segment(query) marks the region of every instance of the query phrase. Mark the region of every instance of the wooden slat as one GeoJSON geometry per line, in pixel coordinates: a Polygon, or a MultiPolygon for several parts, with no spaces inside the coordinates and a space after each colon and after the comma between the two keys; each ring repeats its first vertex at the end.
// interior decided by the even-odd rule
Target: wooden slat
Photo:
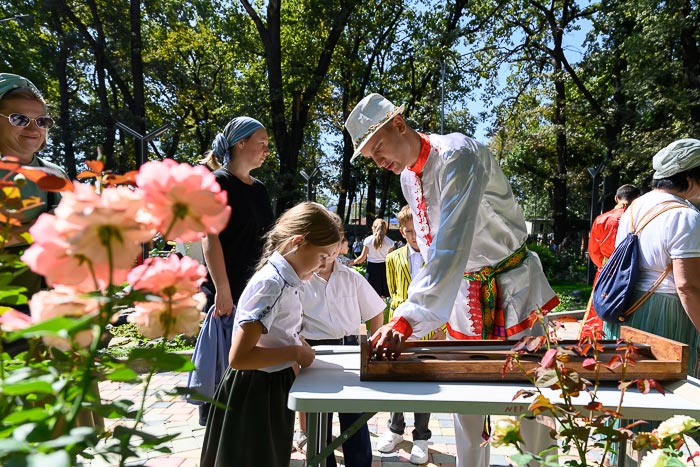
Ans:
{"type": "MultiPolygon", "coordinates": [[[[504,341],[408,341],[404,347],[405,351],[396,361],[383,361],[369,360],[367,338],[365,334],[361,339],[361,380],[398,381],[527,381],[526,375],[518,368],[501,375],[505,360],[510,351],[503,349],[504,341]],[[422,353],[421,349],[429,349],[422,353]]],[[[645,346],[643,356],[632,366],[628,366],[625,379],[650,378],[658,380],[686,379],[688,363],[688,349],[687,345],[624,326],[620,334],[625,338],[629,338],[633,343],[645,346]]],[[[595,373],[581,367],[583,358],[573,359],[565,365],[592,382],[596,377],[595,373]]],[[[616,374],[602,368],[598,377],[600,381],[617,381],[621,379],[620,369],[616,374]]],[[[540,356],[521,356],[521,362],[527,370],[536,368],[540,360],[540,356]]],[[[617,352],[607,351],[599,356],[599,361],[606,362],[617,352]]],[[[559,345],[563,348],[569,345],[575,345],[577,341],[562,341],[559,345]]],[[[615,341],[604,341],[612,346],[615,341]]]]}

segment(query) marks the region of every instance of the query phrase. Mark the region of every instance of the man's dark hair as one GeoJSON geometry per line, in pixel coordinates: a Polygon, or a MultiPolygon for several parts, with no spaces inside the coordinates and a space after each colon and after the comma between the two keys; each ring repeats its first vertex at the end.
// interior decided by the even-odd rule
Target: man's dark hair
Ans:
{"type": "Polygon", "coordinates": [[[630,184],[626,184],[620,187],[619,187],[616,193],[616,197],[621,201],[625,201],[630,202],[632,201],[641,195],[641,191],[637,186],[630,184]]]}
{"type": "Polygon", "coordinates": [[[688,178],[696,182],[700,182],[700,166],[698,166],[665,178],[657,179],[652,180],[652,188],[656,189],[656,188],[676,190],[681,192],[687,190],[689,187],[688,178]]]}

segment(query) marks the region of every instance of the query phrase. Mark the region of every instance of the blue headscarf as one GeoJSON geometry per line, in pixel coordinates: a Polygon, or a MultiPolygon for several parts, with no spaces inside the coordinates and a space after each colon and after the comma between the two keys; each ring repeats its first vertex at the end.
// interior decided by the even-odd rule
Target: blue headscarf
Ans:
{"type": "Polygon", "coordinates": [[[233,146],[251,135],[256,131],[264,127],[260,122],[250,117],[236,117],[227,124],[222,132],[217,134],[212,144],[212,149],[215,155],[218,159],[222,160],[225,167],[230,161],[230,151],[233,146]]]}

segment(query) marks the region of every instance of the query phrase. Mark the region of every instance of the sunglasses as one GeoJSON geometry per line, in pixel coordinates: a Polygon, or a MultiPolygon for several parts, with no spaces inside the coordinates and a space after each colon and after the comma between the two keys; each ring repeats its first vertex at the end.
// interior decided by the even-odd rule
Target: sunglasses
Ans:
{"type": "Polygon", "coordinates": [[[51,117],[47,116],[41,116],[34,118],[28,116],[20,113],[12,113],[9,115],[0,114],[1,117],[7,118],[10,124],[17,127],[26,127],[30,125],[31,121],[34,121],[37,127],[44,129],[49,129],[53,127],[55,123],[51,117]]]}

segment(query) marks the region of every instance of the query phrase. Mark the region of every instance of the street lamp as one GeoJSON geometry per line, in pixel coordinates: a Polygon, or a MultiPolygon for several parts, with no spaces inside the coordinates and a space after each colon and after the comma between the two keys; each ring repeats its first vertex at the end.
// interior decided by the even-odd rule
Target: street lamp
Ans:
{"type": "Polygon", "coordinates": [[[441,106],[440,129],[440,134],[444,134],[444,125],[445,103],[445,62],[444,59],[441,63],[441,106]]]}
{"type": "Polygon", "coordinates": [[[311,184],[313,177],[317,174],[319,170],[319,166],[316,166],[310,175],[306,173],[306,171],[302,169],[300,173],[307,183],[307,201],[311,201],[312,193],[311,184]]]}
{"type": "MultiPolygon", "coordinates": [[[[121,130],[126,132],[134,137],[137,142],[137,169],[145,163],[147,144],[159,136],[167,130],[169,126],[168,122],[162,125],[153,131],[144,135],[142,135],[136,131],[121,122],[118,122],[114,125],[121,130]]],[[[142,262],[145,262],[149,255],[149,245],[144,243],[142,246],[142,262]]]]}
{"type": "Polygon", "coordinates": [[[147,144],[165,132],[169,128],[169,124],[165,123],[153,131],[144,135],[142,135],[121,122],[116,122],[116,127],[126,132],[134,137],[137,142],[137,168],[144,164],[146,162],[147,144]]]}
{"type": "MultiPolygon", "coordinates": [[[[606,165],[606,160],[596,166],[587,168],[588,171],[592,178],[591,206],[590,219],[589,232],[592,227],[596,214],[596,207],[598,203],[597,190],[598,176],[605,167],[606,165]]],[[[592,285],[595,273],[595,268],[589,257],[588,266],[588,283],[592,285]]]]}

